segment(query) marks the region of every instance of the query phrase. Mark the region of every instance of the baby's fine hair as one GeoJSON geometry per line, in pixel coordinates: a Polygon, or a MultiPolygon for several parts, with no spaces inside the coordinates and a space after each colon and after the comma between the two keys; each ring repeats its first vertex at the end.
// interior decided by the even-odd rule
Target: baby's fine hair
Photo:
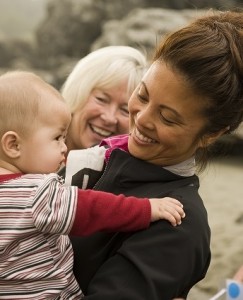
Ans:
{"type": "Polygon", "coordinates": [[[0,76],[0,137],[7,131],[15,131],[25,133],[27,133],[29,128],[32,126],[39,112],[40,104],[43,99],[41,96],[41,92],[44,90],[48,90],[59,97],[61,100],[61,95],[51,86],[34,73],[26,71],[9,71],[0,76]]]}
{"type": "Polygon", "coordinates": [[[94,51],[83,58],[77,63],[65,82],[61,90],[64,98],[71,111],[73,112],[78,108],[83,106],[92,90],[96,88],[111,88],[122,82],[123,80],[127,80],[128,82],[127,92],[128,98],[140,81],[147,69],[147,61],[145,55],[140,51],[132,47],[126,46],[107,46],[94,51]]]}

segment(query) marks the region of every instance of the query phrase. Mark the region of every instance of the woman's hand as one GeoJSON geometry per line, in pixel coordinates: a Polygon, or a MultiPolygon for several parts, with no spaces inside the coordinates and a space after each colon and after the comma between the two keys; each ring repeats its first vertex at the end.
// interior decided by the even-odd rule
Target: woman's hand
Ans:
{"type": "Polygon", "coordinates": [[[168,221],[174,226],[180,225],[181,224],[181,220],[185,217],[185,213],[183,209],[183,206],[180,201],[177,200],[173,198],[167,197],[163,197],[165,198],[159,198],[161,199],[155,198],[149,199],[151,206],[151,222],[157,221],[161,219],[164,219],[168,221]]]}

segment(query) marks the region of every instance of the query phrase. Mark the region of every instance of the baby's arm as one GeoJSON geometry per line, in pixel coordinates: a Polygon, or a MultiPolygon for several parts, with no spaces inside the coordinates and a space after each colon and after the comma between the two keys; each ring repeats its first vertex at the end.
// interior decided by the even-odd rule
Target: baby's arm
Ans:
{"type": "Polygon", "coordinates": [[[170,222],[173,226],[180,225],[181,223],[181,219],[185,217],[185,214],[183,209],[183,205],[177,200],[173,198],[167,197],[159,199],[156,198],[152,199],[149,200],[151,205],[151,222],[156,221],[160,219],[164,219],[170,222]]]}
{"type": "Polygon", "coordinates": [[[161,219],[167,219],[175,225],[180,222],[181,216],[183,217],[184,212],[179,201],[170,198],[158,199],[152,199],[131,197],[126,197],[123,195],[113,195],[115,194],[100,191],[90,190],[84,190],[78,189],[78,200],[75,218],[70,235],[88,235],[98,231],[134,231],[144,229],[148,227],[151,221],[155,221],[161,219]]]}

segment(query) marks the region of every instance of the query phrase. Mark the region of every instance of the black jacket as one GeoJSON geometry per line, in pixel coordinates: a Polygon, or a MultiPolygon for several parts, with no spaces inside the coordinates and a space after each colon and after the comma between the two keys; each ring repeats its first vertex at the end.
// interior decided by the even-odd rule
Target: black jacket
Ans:
{"type": "Polygon", "coordinates": [[[180,226],[174,227],[167,221],[162,220],[152,224],[148,229],[133,233],[98,233],[88,237],[80,238],[71,237],[75,254],[74,271],[81,288],[86,296],[85,300],[170,300],[177,296],[186,297],[190,289],[205,276],[210,262],[210,231],[207,218],[207,213],[198,192],[199,184],[197,176],[183,177],[174,174],[158,166],[137,159],[123,151],[116,149],[112,153],[108,164],[102,176],[93,189],[128,195],[151,198],[169,196],[176,198],[183,203],[186,217],[180,226]]]}

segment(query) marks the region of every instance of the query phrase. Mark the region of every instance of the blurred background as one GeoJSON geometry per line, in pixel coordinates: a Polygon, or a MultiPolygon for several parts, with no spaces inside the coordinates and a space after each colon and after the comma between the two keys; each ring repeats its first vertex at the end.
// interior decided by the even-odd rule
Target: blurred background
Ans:
{"type": "MultiPolygon", "coordinates": [[[[243,9],[243,0],[114,0],[5,0],[0,0],[0,74],[10,69],[29,69],[33,70],[54,86],[59,89],[76,62],[91,51],[107,45],[129,45],[137,48],[146,53],[148,59],[152,57],[154,48],[163,35],[185,24],[193,18],[207,12],[211,7],[222,10],[233,9],[243,9]]],[[[243,127],[234,136],[225,138],[220,145],[216,147],[217,152],[227,145],[227,151],[242,153],[243,141],[243,127]]]]}
{"type": "MultiPolygon", "coordinates": [[[[148,58],[152,58],[154,48],[163,35],[184,25],[194,17],[204,14],[211,8],[223,10],[234,9],[243,10],[243,0],[0,0],[0,74],[12,69],[31,70],[38,74],[52,85],[59,89],[77,61],[94,49],[109,45],[129,45],[137,48],[145,53],[148,58]]],[[[193,288],[188,300],[208,300],[224,283],[224,279],[231,276],[243,261],[243,191],[242,187],[243,181],[243,126],[233,136],[221,139],[215,148],[215,155],[206,171],[201,175],[201,192],[209,213],[209,218],[212,230],[212,262],[207,277],[193,288]]]]}
{"type": "Polygon", "coordinates": [[[94,49],[104,46],[120,44],[134,46],[146,52],[149,57],[156,43],[165,33],[184,25],[191,18],[203,13],[210,8],[225,10],[230,8],[243,7],[243,0],[114,0],[6,0],[0,0],[0,72],[13,68],[30,68],[46,74],[47,79],[59,88],[67,75],[68,69],[72,68],[76,61],[94,49]]]}

